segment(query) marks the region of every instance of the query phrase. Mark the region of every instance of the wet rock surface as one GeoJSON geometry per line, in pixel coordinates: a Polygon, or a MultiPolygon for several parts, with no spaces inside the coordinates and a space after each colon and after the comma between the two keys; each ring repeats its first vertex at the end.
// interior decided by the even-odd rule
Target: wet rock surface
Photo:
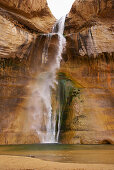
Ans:
{"type": "MultiPolygon", "coordinates": [[[[114,116],[113,111],[114,89],[114,37],[112,8],[113,6],[112,1],[97,1],[89,0],[87,1],[75,1],[69,14],[66,19],[64,35],[66,39],[67,43],[63,53],[61,67],[57,74],[58,82],[57,95],[55,89],[52,95],[52,108],[55,113],[58,109],[60,103],[61,106],[61,124],[59,142],[73,144],[102,144],[109,143],[114,144],[114,116]]],[[[36,87],[38,74],[47,72],[54,62],[58,47],[58,35],[53,35],[50,41],[50,35],[43,34],[42,33],[49,33],[55,20],[47,6],[46,1],[34,1],[26,0],[22,1],[17,0],[3,1],[1,0],[0,5],[0,144],[39,143],[39,137],[35,130],[31,129],[31,124],[34,120],[28,109],[34,110],[32,103],[35,99],[31,97],[33,87],[36,87]],[[48,49],[46,53],[42,52],[47,49],[48,49]]],[[[41,129],[45,130],[45,126],[43,124],[41,129]]]]}
{"type": "Polygon", "coordinates": [[[82,57],[74,59],[75,58],[70,58],[66,61],[61,64],[61,72],[67,75],[69,80],[70,78],[74,83],[74,88],[78,88],[79,92],[74,96],[71,103],[67,103],[66,107],[63,109],[64,119],[64,128],[62,125],[61,130],[60,140],[62,143],[83,144],[96,144],[109,143],[113,144],[114,142],[114,137],[113,133],[114,129],[114,125],[113,118],[114,120],[113,109],[114,91],[113,80],[113,72],[114,66],[113,62],[112,57],[108,56],[108,60],[110,57],[110,59],[107,64],[107,58],[106,60],[105,56],[100,55],[99,58],[90,58],[87,56],[84,58],[82,57]]]}
{"type": "MultiPolygon", "coordinates": [[[[45,134],[45,123],[38,124],[37,116],[34,120],[34,114],[38,112],[40,108],[36,108],[41,104],[44,105],[43,109],[45,113],[45,105],[41,99],[39,94],[37,94],[37,87],[41,82],[45,80],[47,76],[51,78],[51,72],[48,76],[48,72],[50,71],[51,66],[54,66],[59,41],[57,33],[50,35],[50,44],[47,43],[47,39],[49,39],[48,35],[43,34],[36,37],[32,43],[31,41],[31,48],[24,50],[27,52],[25,57],[19,58],[21,57],[9,58],[1,58],[0,61],[0,117],[0,144],[20,144],[39,143],[39,137],[37,131],[37,126],[42,126],[42,130],[45,134]],[[48,59],[43,53],[44,46],[45,42],[49,46],[48,51],[48,59]],[[33,125],[36,126],[36,131],[33,127],[33,125]],[[42,103],[36,103],[40,101],[42,103]],[[36,96],[39,95],[39,98],[36,96]]],[[[49,84],[47,82],[46,86],[49,84]]],[[[24,55],[23,50],[22,53],[24,55]]]]}
{"type": "Polygon", "coordinates": [[[63,143],[84,144],[91,144],[114,143],[114,134],[113,136],[114,128],[114,116],[113,112],[114,88],[113,76],[114,66],[114,44],[113,13],[113,1],[91,1],[75,1],[73,5],[71,10],[66,19],[64,35],[65,35],[67,43],[66,48],[66,53],[64,50],[63,59],[61,66],[61,72],[67,75],[70,80],[74,82],[75,87],[80,87],[80,91],[79,96],[74,97],[71,103],[63,111],[65,120],[64,125],[61,129],[60,141],[63,143]],[[65,111],[67,108],[67,112],[65,111]]]}

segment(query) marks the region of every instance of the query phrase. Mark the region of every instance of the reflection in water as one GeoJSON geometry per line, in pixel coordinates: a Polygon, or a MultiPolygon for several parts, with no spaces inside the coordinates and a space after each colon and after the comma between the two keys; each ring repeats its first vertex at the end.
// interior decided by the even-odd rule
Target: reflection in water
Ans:
{"type": "Polygon", "coordinates": [[[59,162],[63,162],[70,163],[68,162],[77,163],[92,163],[103,164],[101,163],[109,164],[113,164],[114,162],[114,145],[74,145],[48,144],[34,144],[30,145],[12,145],[6,146],[8,145],[0,146],[0,154],[3,155],[15,155],[34,157],[45,160],[59,162]]]}

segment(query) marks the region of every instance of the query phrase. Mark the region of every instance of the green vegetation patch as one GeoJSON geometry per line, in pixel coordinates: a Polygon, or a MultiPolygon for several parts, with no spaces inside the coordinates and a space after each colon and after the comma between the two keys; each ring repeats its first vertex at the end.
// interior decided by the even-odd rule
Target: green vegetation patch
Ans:
{"type": "MultiPolygon", "coordinates": [[[[59,105],[58,109],[57,111],[59,116],[59,111],[61,115],[61,122],[60,120],[61,124],[61,131],[66,131],[67,128],[68,130],[68,127],[66,127],[66,122],[68,117],[70,106],[74,98],[79,98],[80,100],[80,88],[75,86],[77,85],[68,77],[67,77],[65,73],[61,73],[61,71],[58,75],[58,84],[57,95],[57,99],[59,102],[58,101],[59,105]]],[[[58,122],[57,123],[58,125],[58,122]]],[[[57,130],[57,127],[56,128],[57,130]]]]}

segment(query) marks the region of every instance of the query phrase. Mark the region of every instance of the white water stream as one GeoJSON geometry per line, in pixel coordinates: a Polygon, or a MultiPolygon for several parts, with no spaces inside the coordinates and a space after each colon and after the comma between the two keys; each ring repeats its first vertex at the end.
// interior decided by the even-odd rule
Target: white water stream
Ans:
{"type": "Polygon", "coordinates": [[[49,55],[48,55],[50,43],[53,36],[57,35],[58,39],[57,49],[57,53],[52,56],[56,58],[54,58],[52,63],[50,63],[48,68],[47,71],[39,73],[37,78],[37,82],[34,87],[34,90],[32,90],[32,99],[34,99],[34,101],[31,101],[33,110],[33,114],[32,129],[36,131],[38,135],[39,139],[41,143],[57,143],[58,141],[60,130],[60,117],[61,113],[59,113],[58,125],[58,130],[56,133],[57,113],[52,113],[52,106],[51,99],[52,89],[56,88],[55,87],[55,84],[57,84],[56,78],[56,74],[57,68],[58,70],[60,66],[61,56],[62,52],[66,42],[64,37],[63,36],[64,27],[65,17],[62,17],[55,25],[53,28],[53,29],[52,33],[45,35],[46,37],[43,50],[42,53],[42,64],[48,63],[49,55]]]}

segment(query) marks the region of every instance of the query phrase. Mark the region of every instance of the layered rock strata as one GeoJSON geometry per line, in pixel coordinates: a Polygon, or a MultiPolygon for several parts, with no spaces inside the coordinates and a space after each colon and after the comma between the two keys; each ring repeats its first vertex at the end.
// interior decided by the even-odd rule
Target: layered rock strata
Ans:
{"type": "MultiPolygon", "coordinates": [[[[48,33],[52,28],[53,23],[54,24],[55,20],[50,11],[45,0],[34,0],[36,1],[26,0],[22,1],[20,0],[12,1],[14,0],[9,1],[5,0],[6,1],[0,1],[0,144],[7,144],[30,143],[39,142],[38,136],[36,132],[31,130],[30,120],[28,114],[28,100],[30,100],[31,90],[31,84],[37,79],[38,69],[43,71],[47,69],[48,66],[42,66],[42,51],[44,47],[46,35],[38,35],[41,34],[48,33]],[[42,40],[41,44],[38,43],[42,40]]],[[[56,35],[55,39],[57,39],[56,35]]],[[[53,40],[51,41],[57,41],[53,40]]]]}
{"type": "Polygon", "coordinates": [[[63,107],[63,113],[64,126],[61,127],[61,132],[60,139],[62,143],[87,144],[91,144],[114,143],[114,116],[113,111],[114,89],[114,79],[113,75],[114,67],[114,47],[113,6],[113,1],[95,1],[89,0],[87,1],[75,1],[69,14],[67,17],[65,27],[65,31],[64,33],[67,41],[66,50],[63,55],[63,60],[61,64],[61,73],[64,73],[70,80],[74,82],[74,89],[78,88],[80,92],[71,94],[72,100],[69,106],[69,101],[64,109],[63,107]]]}
{"type": "Polygon", "coordinates": [[[75,33],[86,28],[90,28],[92,26],[102,24],[98,22],[103,22],[104,25],[108,25],[110,22],[111,26],[109,26],[109,30],[112,30],[113,28],[113,24],[114,20],[113,15],[114,10],[113,9],[113,1],[111,0],[105,0],[107,1],[101,0],[102,1],[96,0],[97,1],[91,0],[80,0],[78,1],[76,0],[73,5],[69,14],[66,20],[66,27],[65,31],[67,34],[70,33],[75,33]]]}
{"type": "Polygon", "coordinates": [[[28,29],[32,29],[34,31],[38,32],[49,33],[52,28],[53,25],[55,21],[55,19],[51,13],[51,12],[47,4],[46,0],[22,0],[15,0],[17,1],[11,0],[1,0],[0,5],[1,8],[4,9],[4,15],[9,15],[11,16],[11,20],[13,20],[17,22],[17,25],[20,25],[22,27],[27,27],[28,29]]]}
{"type": "MultiPolygon", "coordinates": [[[[36,88],[46,75],[49,71],[51,66],[52,66],[56,59],[57,47],[59,42],[58,35],[56,34],[51,37],[49,45],[48,54],[48,62],[44,62],[44,57],[43,53],[44,45],[47,41],[48,35],[40,35],[36,37],[33,42],[30,49],[26,49],[26,54],[28,54],[27,57],[19,58],[4,58],[0,59],[0,92],[1,90],[0,97],[0,144],[20,144],[39,143],[39,137],[37,131],[38,121],[34,117],[35,112],[38,112],[40,108],[35,108],[37,107],[37,103],[36,102],[41,100],[41,104],[43,105],[43,100],[40,95],[41,94],[37,94],[36,88]],[[36,129],[33,128],[33,125],[36,125],[36,129]],[[39,99],[38,101],[38,97],[39,95],[39,99]]],[[[45,126],[42,122],[42,131],[46,132],[45,131],[45,126]]]]}
{"type": "MultiPolygon", "coordinates": [[[[60,136],[60,140],[62,143],[75,144],[98,144],[109,143],[114,144],[114,116],[113,112],[114,88],[113,75],[114,65],[113,54],[110,55],[106,53],[104,53],[95,58],[91,58],[87,56],[83,57],[79,56],[75,58],[72,54],[72,49],[67,47],[67,51],[68,57],[66,54],[65,60],[61,65],[61,73],[66,75],[68,80],[72,81],[74,85],[73,86],[73,90],[67,99],[66,105],[62,110],[62,123],[60,136]],[[70,97],[70,102],[69,100],[70,97]]],[[[75,51],[75,47],[74,49],[73,51],[75,51]]]]}
{"type": "MultiPolygon", "coordinates": [[[[58,76],[58,85],[57,92],[54,91],[52,95],[52,107],[54,111],[58,111],[59,104],[61,105],[60,109],[61,113],[61,127],[60,131],[59,142],[63,143],[78,144],[96,144],[109,143],[114,144],[114,116],[113,111],[114,89],[114,79],[113,75],[114,65],[114,52],[113,13],[113,3],[111,0],[105,1],[101,0],[93,1],[94,0],[80,1],[76,0],[74,3],[70,12],[66,19],[64,35],[66,39],[67,43],[63,53],[63,59],[61,63],[61,67],[57,74],[58,76]]],[[[35,100],[31,98],[32,90],[36,85],[38,73],[47,72],[53,61],[54,57],[57,53],[58,39],[57,35],[54,35],[48,45],[48,63],[43,62],[47,56],[42,55],[44,44],[47,44],[46,35],[40,35],[38,34],[51,32],[50,31],[55,20],[47,6],[46,1],[38,0],[33,1],[29,0],[20,1],[6,0],[1,0],[0,5],[0,93],[0,144],[12,144],[39,143],[38,133],[31,128],[33,119],[31,112],[34,110],[32,103],[28,103],[35,100]]],[[[42,129],[46,129],[45,128],[42,124],[42,129]]]]}

